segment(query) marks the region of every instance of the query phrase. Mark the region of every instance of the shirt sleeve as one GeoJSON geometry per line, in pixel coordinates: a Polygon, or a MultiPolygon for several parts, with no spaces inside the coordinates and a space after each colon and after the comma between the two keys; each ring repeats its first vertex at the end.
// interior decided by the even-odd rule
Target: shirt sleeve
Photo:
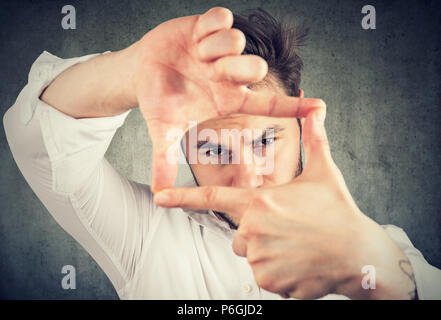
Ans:
{"type": "Polygon", "coordinates": [[[417,291],[419,299],[423,300],[428,299],[430,300],[435,299],[441,299],[441,270],[429,264],[419,250],[415,248],[403,229],[393,225],[386,225],[382,226],[389,235],[407,256],[412,267],[414,273],[417,291]]]}
{"type": "Polygon", "coordinates": [[[116,131],[123,123],[129,112],[111,117],[75,119],[46,104],[38,98],[44,88],[61,72],[74,64],[84,62],[97,54],[71,59],[61,59],[44,51],[32,66],[27,84],[12,107],[8,109],[3,118],[6,135],[13,157],[25,179],[56,221],[76,240],[84,247],[100,266],[109,278],[120,296],[124,289],[134,276],[136,263],[141,259],[142,247],[147,247],[148,237],[154,224],[152,193],[148,186],[128,180],[116,171],[105,159],[104,155],[116,131]]]}

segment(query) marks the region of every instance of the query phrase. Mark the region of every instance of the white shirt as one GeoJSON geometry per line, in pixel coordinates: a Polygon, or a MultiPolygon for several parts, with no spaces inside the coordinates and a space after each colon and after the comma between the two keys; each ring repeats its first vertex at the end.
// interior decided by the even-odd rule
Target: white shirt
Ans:
{"type": "MultiPolygon", "coordinates": [[[[44,51],[31,67],[28,83],[19,95],[15,103],[4,115],[4,128],[14,158],[25,179],[56,221],[89,252],[109,278],[121,299],[282,299],[278,295],[259,288],[254,279],[252,270],[245,258],[236,256],[232,249],[233,232],[226,222],[220,220],[210,211],[204,214],[182,209],[169,209],[158,207],[154,204],[149,186],[130,181],[121,175],[109,164],[104,155],[117,128],[121,126],[129,112],[113,117],[75,119],[56,110],[39,99],[41,92],[57,75],[70,66],[91,59],[94,55],[70,59],[61,59],[44,51]]],[[[441,299],[441,271],[427,263],[422,254],[412,244],[403,230],[394,225],[382,226],[409,258],[414,270],[419,299],[441,299]]],[[[179,186],[192,186],[196,184],[186,163],[179,168],[179,186]]],[[[345,299],[340,295],[326,295],[326,299],[345,299]]]]}

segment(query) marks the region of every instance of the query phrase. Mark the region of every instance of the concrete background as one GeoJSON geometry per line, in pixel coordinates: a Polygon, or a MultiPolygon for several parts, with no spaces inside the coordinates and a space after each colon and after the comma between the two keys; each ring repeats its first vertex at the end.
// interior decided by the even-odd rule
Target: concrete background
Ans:
{"type": "MultiPolygon", "coordinates": [[[[319,1],[315,0],[261,1],[257,0],[231,1],[68,1],[0,1],[0,79],[1,115],[11,106],[26,81],[31,64],[44,49],[64,58],[126,47],[161,22],[179,16],[201,13],[215,5],[222,5],[234,11],[261,7],[272,13],[306,21],[311,30],[308,46],[302,50],[305,64],[302,85],[307,97],[322,97],[328,104],[327,128],[335,161],[342,171],[349,187],[361,210],[381,224],[391,223],[402,227],[431,264],[441,268],[441,196],[441,142],[440,135],[441,105],[441,10],[437,1],[319,1]],[[377,13],[377,29],[366,31],[361,28],[361,7],[366,4],[374,5],[377,13]],[[74,5],[77,12],[77,30],[61,29],[61,8],[66,4],[74,5]]],[[[2,129],[0,133],[1,164],[0,187],[0,297],[10,299],[118,299],[115,291],[104,274],[86,252],[58,226],[27,185],[12,158],[2,129]],[[61,267],[67,264],[75,265],[77,272],[77,290],[61,289],[61,267]]],[[[108,159],[129,178],[142,182],[150,182],[150,142],[140,113],[135,109],[117,133],[107,154],[108,159]]]]}

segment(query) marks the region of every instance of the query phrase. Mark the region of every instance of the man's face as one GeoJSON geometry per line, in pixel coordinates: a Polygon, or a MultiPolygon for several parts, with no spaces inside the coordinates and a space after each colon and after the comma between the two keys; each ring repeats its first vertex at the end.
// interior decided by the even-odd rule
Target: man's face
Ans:
{"type": "MultiPolygon", "coordinates": [[[[219,186],[228,186],[246,188],[256,188],[283,184],[288,182],[294,178],[299,169],[300,149],[300,128],[296,118],[277,118],[239,114],[235,114],[208,120],[197,125],[196,135],[198,139],[188,139],[189,133],[187,132],[186,148],[187,160],[189,160],[189,152],[193,152],[193,156],[197,153],[198,161],[189,161],[193,173],[200,186],[214,185],[219,186]],[[221,131],[236,129],[236,132],[247,132],[250,134],[236,135],[223,135],[221,131]],[[207,129],[216,134],[217,138],[213,139],[213,135],[206,135],[207,129]],[[272,170],[264,170],[270,165],[269,161],[272,161],[272,170]]],[[[257,86],[252,90],[261,91],[269,91],[284,94],[279,88],[272,86],[257,86]]]]}
{"type": "Polygon", "coordinates": [[[214,185],[219,186],[229,186],[245,188],[255,188],[267,186],[284,184],[292,180],[299,168],[300,146],[300,129],[296,118],[275,118],[237,114],[215,119],[211,119],[197,125],[197,143],[189,143],[187,148],[192,148],[199,160],[195,163],[189,162],[194,175],[200,186],[214,185]],[[205,136],[201,139],[200,133],[206,129],[210,129],[216,132],[217,140],[205,136]],[[222,134],[232,129],[245,134],[230,135],[222,134]]]}

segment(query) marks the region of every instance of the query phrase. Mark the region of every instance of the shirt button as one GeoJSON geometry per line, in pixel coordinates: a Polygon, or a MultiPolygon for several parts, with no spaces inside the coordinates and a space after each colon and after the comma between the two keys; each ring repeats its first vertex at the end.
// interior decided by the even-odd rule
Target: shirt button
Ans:
{"type": "Polygon", "coordinates": [[[252,291],[252,286],[249,284],[245,284],[243,287],[244,292],[249,293],[252,291]]]}

